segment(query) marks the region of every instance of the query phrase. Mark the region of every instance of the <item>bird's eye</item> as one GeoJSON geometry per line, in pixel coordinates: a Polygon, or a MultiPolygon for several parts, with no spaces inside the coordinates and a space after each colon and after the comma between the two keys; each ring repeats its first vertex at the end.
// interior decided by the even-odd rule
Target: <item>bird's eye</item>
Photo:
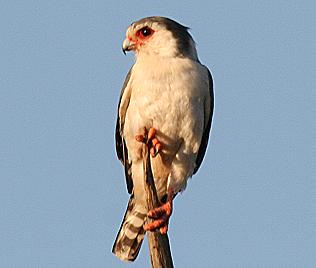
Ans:
{"type": "Polygon", "coordinates": [[[152,29],[149,28],[149,27],[145,27],[139,30],[139,34],[143,37],[147,37],[151,35],[153,33],[152,29]]]}

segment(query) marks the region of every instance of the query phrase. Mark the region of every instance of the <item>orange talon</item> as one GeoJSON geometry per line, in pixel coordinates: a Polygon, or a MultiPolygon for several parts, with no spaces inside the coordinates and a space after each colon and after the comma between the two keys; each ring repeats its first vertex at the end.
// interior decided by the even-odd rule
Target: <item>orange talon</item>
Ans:
{"type": "Polygon", "coordinates": [[[158,139],[155,137],[156,133],[157,132],[155,128],[151,127],[148,132],[146,128],[144,128],[144,134],[136,135],[135,138],[138,142],[140,142],[148,144],[150,151],[151,156],[154,157],[161,151],[162,146],[158,139]]]}
{"type": "Polygon", "coordinates": [[[161,150],[162,145],[161,144],[157,138],[153,138],[152,140],[152,144],[155,149],[156,154],[158,154],[159,150],[160,152],[161,150]]]}
{"type": "Polygon", "coordinates": [[[166,222],[166,220],[162,218],[163,219],[159,219],[152,222],[148,224],[145,224],[144,226],[144,230],[147,231],[152,231],[158,228],[165,226],[166,222]]]}
{"type": "Polygon", "coordinates": [[[160,143],[157,138],[153,138],[152,141],[153,146],[157,147],[156,146],[156,145],[160,144],[160,143]]]}
{"type": "Polygon", "coordinates": [[[161,151],[162,146],[161,143],[159,143],[155,145],[155,147],[158,152],[161,151]]]}
{"type": "Polygon", "coordinates": [[[164,216],[162,215],[170,216],[172,213],[172,206],[171,201],[168,201],[168,202],[164,204],[161,206],[149,211],[147,215],[152,218],[158,218],[164,216]]]}
{"type": "Polygon", "coordinates": [[[154,139],[154,138],[156,134],[156,129],[152,127],[151,127],[148,132],[148,140],[150,140],[154,139]]]}
{"type": "Polygon", "coordinates": [[[150,153],[152,157],[155,157],[156,156],[158,152],[156,151],[155,147],[151,147],[150,149],[150,153]]]}
{"type": "Polygon", "coordinates": [[[172,213],[172,199],[166,203],[159,207],[149,211],[147,214],[147,217],[156,219],[149,223],[144,225],[144,229],[147,231],[153,231],[159,228],[160,233],[162,234],[166,234],[168,230],[169,219],[172,213]]]}
{"type": "Polygon", "coordinates": [[[144,135],[137,135],[136,134],[135,139],[139,142],[145,143],[145,139],[144,135]]]}
{"type": "Polygon", "coordinates": [[[160,232],[162,235],[167,234],[168,230],[168,224],[160,228],[160,232]]]}

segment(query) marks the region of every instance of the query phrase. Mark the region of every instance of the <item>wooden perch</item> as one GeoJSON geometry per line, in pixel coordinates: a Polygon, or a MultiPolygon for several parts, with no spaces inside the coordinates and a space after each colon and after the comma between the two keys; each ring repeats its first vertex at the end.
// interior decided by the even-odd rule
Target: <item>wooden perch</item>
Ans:
{"type": "MultiPolygon", "coordinates": [[[[167,234],[163,235],[158,231],[148,231],[147,234],[149,245],[151,260],[151,264],[153,268],[173,268],[173,263],[170,248],[168,236],[167,234]]],[[[151,163],[149,151],[147,144],[143,144],[143,160],[145,187],[147,202],[148,210],[151,210],[155,208],[160,206],[160,203],[157,194],[156,188],[154,182],[151,166],[151,163]]]]}

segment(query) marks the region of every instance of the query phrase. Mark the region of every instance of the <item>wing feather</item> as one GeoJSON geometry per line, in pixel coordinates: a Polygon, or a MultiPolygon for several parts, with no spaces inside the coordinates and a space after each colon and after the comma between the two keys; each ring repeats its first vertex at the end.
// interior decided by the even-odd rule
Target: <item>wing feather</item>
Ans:
{"type": "Polygon", "coordinates": [[[212,76],[209,70],[207,68],[208,74],[209,93],[210,95],[210,103],[208,121],[207,120],[205,127],[204,125],[204,130],[199,150],[197,155],[195,168],[193,174],[194,174],[198,171],[199,167],[200,167],[205,155],[208,143],[211,126],[213,113],[214,107],[214,98],[213,85],[213,81],[212,76]]]}
{"type": "Polygon", "coordinates": [[[130,98],[130,92],[129,83],[131,75],[132,69],[131,67],[125,79],[121,92],[118,107],[116,126],[115,138],[116,142],[116,150],[117,156],[124,166],[126,181],[128,193],[132,194],[133,184],[131,170],[132,163],[128,161],[128,152],[124,138],[123,132],[126,113],[129,104],[130,98]]]}

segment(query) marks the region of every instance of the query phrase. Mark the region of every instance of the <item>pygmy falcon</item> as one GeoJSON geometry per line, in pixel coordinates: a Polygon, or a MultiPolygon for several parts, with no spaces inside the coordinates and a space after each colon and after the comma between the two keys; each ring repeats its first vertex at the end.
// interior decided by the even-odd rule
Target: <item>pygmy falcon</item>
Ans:
{"type": "Polygon", "coordinates": [[[155,16],[144,18],[133,23],[128,27],[123,45],[123,52],[130,51],[135,51],[135,62],[128,73],[121,92],[118,108],[116,128],[116,148],[117,156],[124,166],[127,188],[130,198],[124,218],[112,250],[117,257],[125,261],[133,261],[137,256],[146,231],[152,231],[158,229],[163,235],[167,232],[169,219],[172,212],[174,198],[178,192],[183,191],[186,187],[188,178],[197,172],[205,155],[210,132],[214,103],[212,76],[208,68],[200,63],[193,38],[186,27],[168,18],[155,16]],[[151,165],[157,193],[162,205],[156,209],[148,211],[144,186],[143,162],[142,153],[143,143],[150,144],[151,165]],[[147,217],[153,218],[154,222],[146,223],[147,217]]]}

